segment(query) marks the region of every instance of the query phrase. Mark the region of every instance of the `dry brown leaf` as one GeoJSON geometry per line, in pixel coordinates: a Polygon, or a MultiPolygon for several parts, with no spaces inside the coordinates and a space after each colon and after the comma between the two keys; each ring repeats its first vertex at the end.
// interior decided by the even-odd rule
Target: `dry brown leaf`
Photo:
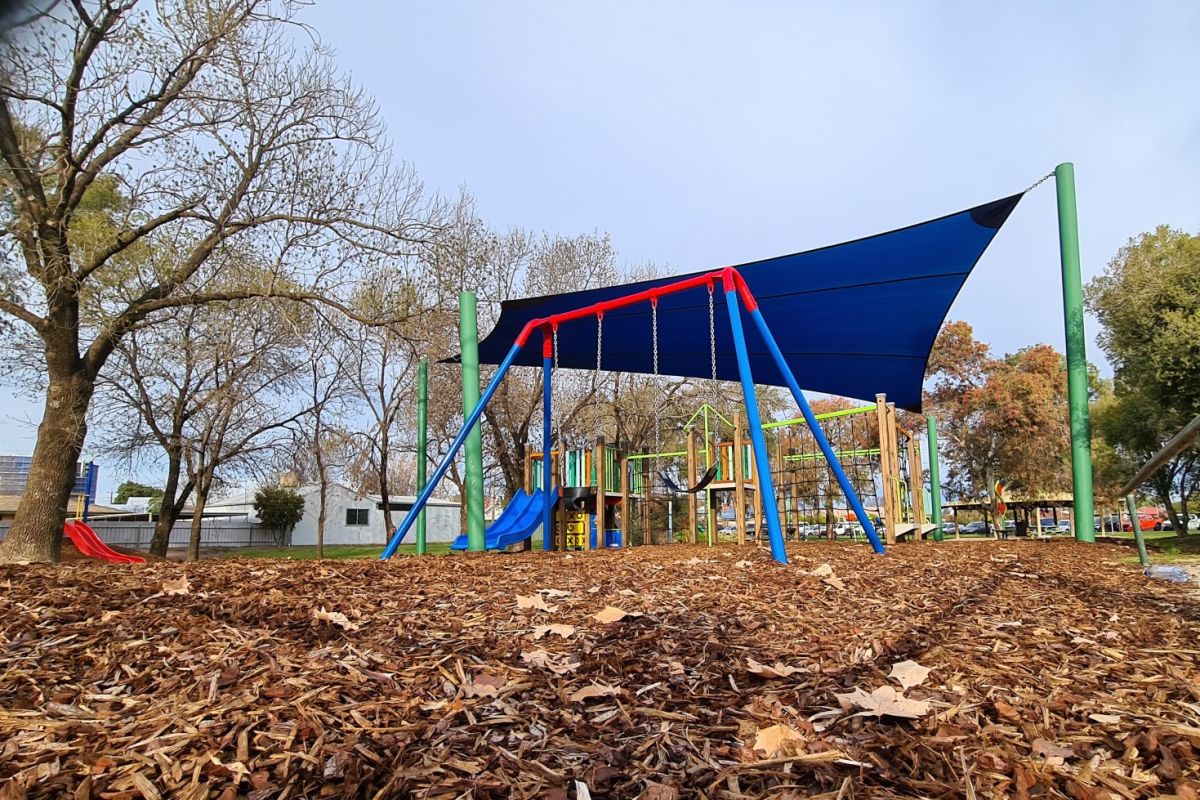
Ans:
{"type": "Polygon", "coordinates": [[[678,800],[679,796],[679,791],[675,787],[650,781],[645,781],[643,791],[638,796],[637,800],[678,800]]]}
{"type": "Polygon", "coordinates": [[[568,638],[574,634],[576,630],[575,626],[564,624],[549,624],[551,625],[535,626],[533,633],[533,639],[538,640],[548,635],[556,635],[564,638],[568,638]]]}
{"type": "Polygon", "coordinates": [[[1099,713],[1089,714],[1089,719],[1100,724],[1116,724],[1121,722],[1122,718],[1120,715],[1099,713]]]}
{"type": "Polygon", "coordinates": [[[775,724],[758,731],[752,748],[756,754],[761,753],[763,758],[770,759],[797,753],[802,751],[807,741],[801,733],[786,725],[780,724],[775,724]]]}
{"type": "Polygon", "coordinates": [[[552,598],[563,598],[571,596],[571,592],[552,588],[543,588],[538,590],[539,593],[552,598]]]}
{"type": "Polygon", "coordinates": [[[171,595],[185,595],[190,593],[190,586],[187,575],[183,575],[176,579],[165,579],[162,583],[161,587],[164,594],[171,595]]]}
{"type": "Polygon", "coordinates": [[[608,696],[619,695],[622,690],[618,687],[600,684],[593,684],[574,691],[568,696],[568,700],[572,702],[582,702],[589,699],[608,696]]]}
{"type": "Polygon", "coordinates": [[[541,649],[521,653],[522,660],[531,665],[546,669],[560,675],[577,670],[581,662],[571,660],[566,656],[550,653],[541,649]]]}
{"type": "Polygon", "coordinates": [[[1003,701],[995,701],[994,706],[998,714],[1003,718],[1010,721],[1018,721],[1021,717],[1020,713],[1010,704],[1003,701]]]}
{"type": "Polygon", "coordinates": [[[898,682],[902,688],[907,689],[924,683],[931,670],[911,660],[907,660],[895,663],[888,677],[898,682]]]}
{"type": "Polygon", "coordinates": [[[1068,747],[1063,747],[1043,738],[1036,738],[1032,744],[1032,750],[1035,755],[1048,759],[1062,759],[1064,760],[1076,757],[1074,751],[1068,747]]]}
{"type": "Polygon", "coordinates": [[[633,617],[642,616],[641,612],[629,612],[619,608],[607,604],[602,610],[593,615],[593,618],[602,623],[609,624],[620,621],[628,616],[633,617]]]}
{"type": "Polygon", "coordinates": [[[474,677],[470,686],[468,695],[478,697],[498,697],[501,691],[508,683],[507,679],[498,675],[482,674],[474,677]]]}
{"type": "Polygon", "coordinates": [[[557,611],[558,607],[548,605],[540,594],[526,596],[517,594],[516,597],[516,604],[519,609],[527,609],[538,610],[553,613],[557,611]]]}
{"type": "Polygon", "coordinates": [[[314,609],[312,613],[313,618],[317,620],[329,622],[342,628],[351,631],[358,630],[359,625],[349,620],[344,613],[333,611],[327,611],[323,606],[318,609],[314,609]]]}
{"type": "Polygon", "coordinates": [[[809,670],[801,667],[793,667],[777,662],[773,665],[767,665],[759,662],[752,658],[747,658],[747,671],[765,678],[786,678],[797,673],[804,673],[809,670]]]}
{"type": "Polygon", "coordinates": [[[814,577],[822,578],[834,575],[834,571],[831,565],[827,563],[822,563],[822,564],[810,571],[808,574],[814,577]]]}
{"type": "Polygon", "coordinates": [[[878,716],[890,716],[904,718],[917,719],[929,713],[930,709],[928,701],[907,698],[890,686],[884,685],[868,693],[857,687],[850,693],[834,693],[844,710],[850,710],[853,706],[862,709],[862,713],[878,716]]]}
{"type": "Polygon", "coordinates": [[[754,563],[748,560],[743,560],[735,563],[734,565],[735,567],[744,569],[752,566],[754,563]]]}

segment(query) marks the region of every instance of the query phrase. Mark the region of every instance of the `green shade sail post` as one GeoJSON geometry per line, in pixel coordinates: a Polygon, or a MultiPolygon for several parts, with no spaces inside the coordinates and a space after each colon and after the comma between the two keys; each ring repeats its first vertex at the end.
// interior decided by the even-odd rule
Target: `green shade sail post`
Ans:
{"type": "Polygon", "coordinates": [[[933,532],[933,540],[939,542],[943,540],[942,522],[942,499],[940,481],[940,470],[938,454],[938,445],[936,425],[936,418],[932,416],[927,416],[928,472],[930,479],[930,494],[933,523],[937,526],[933,532]]]}
{"type": "Polygon", "coordinates": [[[1137,511],[1135,500],[1132,494],[1128,494],[1125,498],[1127,508],[1131,521],[1131,527],[1133,531],[1140,564],[1144,568],[1150,567],[1150,562],[1146,548],[1144,537],[1137,511]]]}
{"type": "Polygon", "coordinates": [[[1063,290],[1073,482],[1073,511],[1074,535],[1077,541],[1094,542],[1093,520],[1094,512],[1087,365],[1075,184],[1073,163],[1068,162],[1057,165],[1055,173],[1056,180],[1063,290]]]}
{"type": "MultiPolygon", "coordinates": [[[[426,487],[428,447],[427,441],[428,415],[428,364],[426,359],[421,359],[418,368],[417,395],[417,434],[416,491],[418,495],[426,487]]],[[[424,508],[421,508],[416,524],[416,555],[423,555],[427,552],[426,531],[426,513],[424,508]]]]}
{"type": "MultiPolygon", "coordinates": [[[[468,552],[481,552],[486,549],[483,513],[483,482],[481,425],[477,422],[468,435],[465,444],[465,466],[468,552]]],[[[480,378],[478,348],[477,302],[473,292],[460,292],[460,349],[461,353],[464,419],[472,414],[480,398],[480,378]]]]}

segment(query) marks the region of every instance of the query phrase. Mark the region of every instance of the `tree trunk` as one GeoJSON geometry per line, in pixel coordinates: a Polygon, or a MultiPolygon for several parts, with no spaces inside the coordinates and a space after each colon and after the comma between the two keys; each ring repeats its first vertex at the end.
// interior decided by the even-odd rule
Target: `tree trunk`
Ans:
{"type": "Polygon", "coordinates": [[[1170,496],[1170,492],[1166,492],[1162,497],[1168,516],[1177,537],[1186,536],[1186,521],[1181,523],[1180,517],[1170,496]]]}
{"type": "Polygon", "coordinates": [[[208,488],[201,489],[202,480],[196,486],[196,501],[193,509],[187,555],[185,560],[194,562],[199,560],[199,551],[201,539],[203,516],[203,512],[206,504],[208,488]]]}
{"type": "Polygon", "coordinates": [[[322,471],[319,487],[319,507],[318,512],[316,537],[317,559],[324,559],[323,543],[327,509],[327,479],[322,471]]]}
{"type": "Polygon", "coordinates": [[[833,511],[833,503],[832,486],[827,486],[824,494],[825,500],[826,538],[831,541],[836,540],[836,534],[834,526],[833,511]]]}
{"type": "Polygon", "coordinates": [[[0,546],[0,562],[28,561],[39,562],[55,562],[59,561],[64,523],[77,473],[77,467],[86,433],[86,415],[94,390],[94,382],[84,374],[82,368],[76,367],[75,373],[56,376],[52,372],[46,394],[45,405],[24,493],[19,503],[13,524],[0,546]]]}
{"type": "Polygon", "coordinates": [[[390,451],[388,432],[386,425],[380,425],[379,454],[379,487],[385,524],[386,536],[390,538],[394,530],[390,504],[388,471],[390,451]]]}
{"type": "Polygon", "coordinates": [[[157,556],[166,557],[169,547],[170,534],[181,513],[187,496],[179,497],[179,478],[181,469],[182,455],[178,448],[168,451],[167,475],[159,514],[150,544],[150,553],[157,556]]]}

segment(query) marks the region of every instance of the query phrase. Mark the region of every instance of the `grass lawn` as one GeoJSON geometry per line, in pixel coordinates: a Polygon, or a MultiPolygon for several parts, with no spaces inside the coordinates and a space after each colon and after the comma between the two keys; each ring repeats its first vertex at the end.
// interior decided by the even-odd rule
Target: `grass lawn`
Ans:
{"type": "MultiPolygon", "coordinates": [[[[252,558],[302,560],[312,560],[316,558],[316,546],[293,546],[274,548],[242,548],[223,551],[216,555],[220,558],[252,558]]],[[[378,545],[326,545],[324,549],[325,559],[349,559],[378,558],[383,548],[378,545]]],[[[445,555],[450,553],[450,542],[430,542],[427,547],[427,555],[445,555]]],[[[416,544],[409,543],[400,546],[397,551],[397,556],[416,555],[416,544]]],[[[534,539],[533,546],[535,550],[541,548],[541,539],[534,539]]]]}
{"type": "MultiPolygon", "coordinates": [[[[1174,531],[1151,531],[1143,531],[1143,537],[1149,554],[1153,562],[1176,561],[1195,561],[1200,555],[1200,534],[1191,533],[1185,537],[1178,537],[1174,531]]],[[[1096,536],[1098,541],[1127,545],[1132,549],[1135,543],[1133,532],[1107,532],[1096,536]]],[[[1129,560],[1137,562],[1136,550],[1129,560]]]]}

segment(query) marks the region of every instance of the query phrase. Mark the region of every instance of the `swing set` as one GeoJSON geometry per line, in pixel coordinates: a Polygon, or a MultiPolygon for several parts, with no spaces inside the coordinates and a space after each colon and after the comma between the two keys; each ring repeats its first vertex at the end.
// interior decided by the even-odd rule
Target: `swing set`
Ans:
{"type": "MultiPolygon", "coordinates": [[[[603,320],[606,312],[646,303],[650,305],[653,372],[658,375],[658,301],[663,297],[701,289],[708,291],[711,374],[716,386],[715,293],[719,283],[727,308],[755,464],[769,464],[743,323],[743,310],[751,319],[852,508],[856,513],[875,552],[883,553],[885,549],[805,398],[798,383],[745,280],[736,269],[728,267],[528,321],[521,330],[462,427],[383,552],[381,560],[393,556],[434,492],[510,369],[535,332],[542,333],[543,409],[543,443],[553,443],[553,374],[558,365],[557,333],[560,327],[583,319],[596,321],[596,368],[598,376],[603,357],[603,320]]],[[[757,488],[772,555],[777,562],[788,563],[770,469],[757,471],[757,488]]],[[[554,531],[553,517],[555,508],[564,506],[567,498],[561,475],[555,483],[555,462],[561,466],[566,459],[553,457],[553,448],[546,446],[552,457],[540,459],[540,486],[553,488],[542,493],[542,531],[554,531]]],[[[663,485],[694,497],[716,479],[717,473],[712,463],[697,484],[684,487],[659,479],[663,485]]],[[[600,501],[595,504],[595,528],[606,532],[604,487],[600,485],[600,501]]],[[[602,438],[598,436],[599,456],[591,462],[603,466],[605,462],[602,438]]],[[[553,536],[543,535],[543,550],[551,549],[553,536]]],[[[660,438],[656,406],[656,442],[660,438]]],[[[593,471],[600,477],[606,472],[602,467],[593,471]]]]}

